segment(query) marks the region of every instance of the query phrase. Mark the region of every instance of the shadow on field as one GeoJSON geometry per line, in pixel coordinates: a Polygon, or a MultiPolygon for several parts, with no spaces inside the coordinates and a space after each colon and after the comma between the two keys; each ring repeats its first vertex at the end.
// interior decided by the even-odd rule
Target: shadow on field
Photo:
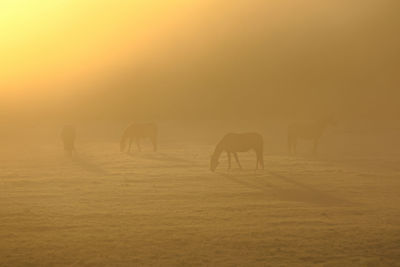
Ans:
{"type": "Polygon", "coordinates": [[[186,163],[192,165],[196,165],[196,162],[192,160],[182,159],[184,158],[173,157],[168,155],[157,153],[147,154],[143,154],[137,153],[135,154],[131,153],[126,154],[130,156],[130,157],[137,158],[153,160],[165,162],[182,163],[186,163]]]}
{"type": "Polygon", "coordinates": [[[327,193],[288,177],[275,172],[269,172],[270,175],[260,174],[254,172],[248,173],[245,172],[241,173],[229,174],[219,173],[224,177],[235,183],[250,189],[253,189],[266,194],[273,195],[277,198],[283,201],[304,202],[318,205],[331,206],[337,206],[350,205],[352,202],[338,198],[327,193]],[[275,178],[290,184],[289,186],[276,185],[266,181],[267,179],[271,180],[271,176],[275,178]]]}
{"type": "Polygon", "coordinates": [[[235,183],[239,184],[247,188],[256,190],[261,191],[265,193],[270,192],[270,190],[273,190],[273,185],[269,183],[266,183],[264,180],[262,184],[259,184],[261,183],[256,184],[249,182],[248,178],[259,178],[263,177],[255,173],[249,174],[251,173],[242,173],[239,175],[235,174],[234,176],[233,174],[219,173],[219,174],[235,183]],[[240,178],[245,178],[243,179],[240,178]]]}
{"type": "Polygon", "coordinates": [[[90,172],[98,174],[107,175],[109,174],[105,169],[99,166],[99,165],[92,162],[86,158],[81,156],[82,155],[78,155],[73,158],[73,163],[74,163],[84,170],[90,172]]]}
{"type": "Polygon", "coordinates": [[[353,204],[349,201],[344,199],[338,198],[327,193],[317,189],[314,187],[300,182],[292,178],[288,177],[272,171],[268,172],[274,177],[282,180],[290,184],[294,185],[299,189],[293,190],[281,190],[281,192],[288,200],[292,199],[294,200],[298,199],[305,202],[312,202],[319,205],[336,206],[350,205],[353,204]]]}

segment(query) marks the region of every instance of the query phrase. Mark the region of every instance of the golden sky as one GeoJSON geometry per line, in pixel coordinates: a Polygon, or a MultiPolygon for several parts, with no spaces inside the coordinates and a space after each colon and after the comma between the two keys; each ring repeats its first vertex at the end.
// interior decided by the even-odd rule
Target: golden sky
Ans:
{"type": "MultiPolygon", "coordinates": [[[[45,87],[61,81],[67,81],[88,73],[98,71],[132,55],[135,60],[140,61],[147,55],[153,53],[165,43],[166,37],[178,26],[181,31],[187,26],[178,24],[195,24],[195,17],[201,15],[205,11],[210,13],[211,21],[202,21],[206,26],[199,30],[212,33],[215,29],[213,22],[220,28],[224,23],[218,22],[216,18],[220,18],[228,24],[232,22],[232,14],[239,12],[245,13],[253,7],[257,10],[257,5],[246,5],[246,1],[234,1],[234,6],[228,1],[214,1],[214,11],[210,7],[213,1],[203,0],[180,0],[112,0],[1,0],[0,5],[0,71],[2,76],[0,85],[2,93],[18,93],[27,94],[39,87],[45,87]]],[[[329,4],[320,5],[317,1],[308,1],[304,3],[295,5],[289,1],[269,1],[268,6],[260,5],[261,12],[270,11],[265,13],[271,19],[281,20],[283,24],[287,23],[287,15],[293,15],[293,10],[303,9],[302,14],[308,16],[315,11],[329,20],[327,15],[336,13],[325,12],[336,5],[329,4]]],[[[291,18],[296,21],[297,14],[291,18]]],[[[344,16],[345,21],[350,16],[344,16]]]]}
{"type": "Polygon", "coordinates": [[[73,81],[117,64],[129,57],[139,61],[143,59],[144,55],[151,53],[159,44],[156,39],[164,35],[169,23],[173,23],[178,13],[186,14],[196,6],[194,1],[130,0],[23,0],[1,0],[0,5],[0,69],[1,75],[0,86],[1,96],[41,94],[45,87],[56,86],[63,82],[73,81]]]}
{"type": "MultiPolygon", "coordinates": [[[[337,98],[337,103],[356,101],[363,97],[375,100],[378,93],[386,99],[392,99],[397,91],[398,77],[396,70],[399,55],[398,51],[399,37],[398,1],[390,0],[220,0],[0,0],[0,103],[18,103],[43,98],[50,103],[66,94],[77,92],[88,82],[98,79],[102,85],[108,78],[116,80],[114,73],[126,73],[129,79],[144,80],[136,73],[143,73],[153,83],[141,88],[132,86],[122,78],[118,84],[125,83],[118,97],[124,99],[131,90],[146,90],[158,87],[168,91],[170,98],[180,85],[189,95],[193,95],[202,88],[205,97],[225,94],[223,87],[239,100],[243,99],[241,91],[247,94],[251,88],[257,94],[262,91],[266,98],[279,104],[277,97],[297,101],[299,96],[313,96],[316,102],[324,103],[321,99],[337,98]],[[164,85],[164,78],[169,80],[169,85],[164,85]]],[[[116,89],[116,83],[109,86],[111,91],[116,89]]]]}

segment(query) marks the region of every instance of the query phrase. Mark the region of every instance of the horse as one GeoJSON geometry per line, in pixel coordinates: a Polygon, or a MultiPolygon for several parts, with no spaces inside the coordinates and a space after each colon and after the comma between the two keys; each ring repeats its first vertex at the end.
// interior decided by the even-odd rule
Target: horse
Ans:
{"type": "Polygon", "coordinates": [[[76,151],[75,150],[75,144],[76,134],[75,127],[71,125],[67,125],[63,127],[61,134],[61,138],[63,142],[64,148],[65,151],[67,155],[71,157],[76,151]]]}
{"type": "Polygon", "coordinates": [[[123,133],[123,134],[120,141],[120,149],[122,153],[125,150],[127,141],[129,141],[128,152],[132,151],[131,150],[131,145],[133,141],[134,140],[135,140],[138,150],[141,151],[140,143],[140,139],[142,139],[149,138],[151,141],[153,145],[153,150],[157,152],[157,136],[158,132],[157,125],[152,123],[135,123],[126,128],[126,129],[123,133]]]}
{"type": "Polygon", "coordinates": [[[238,165],[241,170],[242,168],[237,155],[237,152],[245,152],[253,149],[256,153],[256,171],[260,165],[262,169],[264,169],[263,154],[263,138],[261,134],[255,133],[240,133],[242,134],[234,133],[227,133],[216,146],[214,152],[211,157],[210,167],[211,171],[215,171],[219,163],[218,159],[223,151],[226,151],[228,156],[228,169],[232,168],[231,167],[231,154],[233,154],[238,165]]]}
{"type": "Polygon", "coordinates": [[[290,155],[292,152],[296,155],[296,150],[297,140],[300,139],[313,140],[313,154],[316,154],[319,140],[323,134],[326,129],[328,125],[333,125],[336,123],[331,116],[326,118],[318,120],[313,123],[294,123],[289,125],[288,130],[288,148],[290,155]]]}

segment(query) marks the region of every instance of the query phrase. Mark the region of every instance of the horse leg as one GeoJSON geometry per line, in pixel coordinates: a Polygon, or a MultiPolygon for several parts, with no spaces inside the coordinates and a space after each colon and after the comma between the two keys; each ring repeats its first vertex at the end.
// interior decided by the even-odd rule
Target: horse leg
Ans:
{"type": "Polygon", "coordinates": [[[153,145],[153,149],[155,153],[157,150],[157,139],[154,135],[152,138],[151,136],[151,141],[153,145]]]}
{"type": "Polygon", "coordinates": [[[240,163],[236,152],[233,152],[233,154],[238,165],[241,170],[242,168],[242,167],[240,163]]]}
{"type": "Polygon", "coordinates": [[[132,141],[133,141],[131,137],[129,140],[128,153],[132,152],[131,151],[131,149],[132,141]]]}
{"type": "Polygon", "coordinates": [[[228,170],[232,169],[231,168],[231,153],[229,152],[227,152],[228,160],[228,170]]]}
{"type": "Polygon", "coordinates": [[[297,144],[297,140],[296,136],[289,136],[288,139],[288,146],[289,154],[294,154],[294,156],[297,152],[296,150],[297,144]]]}
{"type": "Polygon", "coordinates": [[[76,153],[74,141],[72,141],[71,156],[76,156],[77,153],[76,153]]]}
{"type": "Polygon", "coordinates": [[[297,139],[295,138],[293,138],[292,143],[292,149],[294,154],[296,155],[297,153],[297,139]]]}
{"type": "Polygon", "coordinates": [[[66,155],[71,158],[72,156],[72,149],[69,141],[64,141],[64,150],[66,155]]]}
{"type": "MultiPolygon", "coordinates": [[[[257,154],[257,162],[260,166],[263,170],[264,168],[264,164],[263,155],[262,151],[258,151],[257,154]]],[[[256,168],[257,170],[258,165],[256,168]]]]}
{"type": "Polygon", "coordinates": [[[136,143],[139,153],[141,150],[140,143],[140,139],[138,138],[136,139],[136,143]]]}
{"type": "Polygon", "coordinates": [[[313,152],[314,156],[317,152],[318,143],[319,139],[317,137],[315,140],[314,138],[313,152]]]}

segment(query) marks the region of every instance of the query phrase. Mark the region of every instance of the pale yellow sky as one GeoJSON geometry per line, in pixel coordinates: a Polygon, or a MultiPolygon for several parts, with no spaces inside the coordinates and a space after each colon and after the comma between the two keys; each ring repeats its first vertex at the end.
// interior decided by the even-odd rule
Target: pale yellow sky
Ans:
{"type": "Polygon", "coordinates": [[[179,15],[192,12],[198,4],[194,1],[130,0],[84,0],[1,0],[0,5],[0,71],[1,75],[0,84],[0,91],[2,96],[31,96],[37,94],[41,94],[46,87],[52,87],[100,72],[119,64],[127,58],[139,61],[152,53],[159,44],[158,40],[179,15]]]}

